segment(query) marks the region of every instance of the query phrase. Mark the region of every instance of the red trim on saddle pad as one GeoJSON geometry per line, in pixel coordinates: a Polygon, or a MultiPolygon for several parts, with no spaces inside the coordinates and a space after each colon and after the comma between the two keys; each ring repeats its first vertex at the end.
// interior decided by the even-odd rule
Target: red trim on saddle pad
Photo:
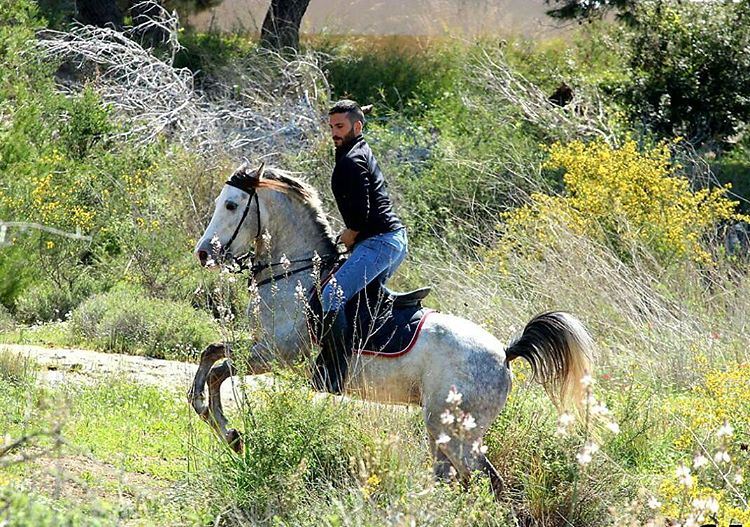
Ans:
{"type": "Polygon", "coordinates": [[[429,315],[436,312],[436,311],[425,307],[425,312],[420,321],[410,342],[407,347],[398,352],[392,353],[387,353],[361,349],[357,350],[353,350],[353,353],[358,353],[363,355],[382,356],[388,358],[393,358],[402,356],[409,352],[414,346],[422,329],[422,327],[429,315]]]}

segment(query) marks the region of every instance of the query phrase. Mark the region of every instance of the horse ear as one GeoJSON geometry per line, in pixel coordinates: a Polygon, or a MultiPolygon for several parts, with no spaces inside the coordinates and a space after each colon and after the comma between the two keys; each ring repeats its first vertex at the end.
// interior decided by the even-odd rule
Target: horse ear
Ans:
{"type": "Polygon", "coordinates": [[[265,162],[261,162],[261,164],[259,168],[257,169],[256,174],[257,179],[261,179],[263,175],[265,167],[265,162]]]}

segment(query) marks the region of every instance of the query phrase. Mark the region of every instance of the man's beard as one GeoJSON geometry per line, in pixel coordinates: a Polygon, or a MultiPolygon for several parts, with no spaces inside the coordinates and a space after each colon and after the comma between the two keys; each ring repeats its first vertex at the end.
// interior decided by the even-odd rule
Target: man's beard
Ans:
{"type": "Polygon", "coordinates": [[[341,148],[349,145],[350,144],[356,139],[357,135],[354,131],[354,129],[353,129],[343,137],[341,142],[335,147],[337,148],[341,148]]]}

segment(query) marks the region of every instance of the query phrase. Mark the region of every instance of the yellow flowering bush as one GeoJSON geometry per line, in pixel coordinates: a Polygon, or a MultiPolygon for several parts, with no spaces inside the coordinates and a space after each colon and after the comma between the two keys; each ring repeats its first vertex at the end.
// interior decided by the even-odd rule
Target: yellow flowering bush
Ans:
{"type": "Polygon", "coordinates": [[[576,233],[609,244],[622,256],[630,255],[632,247],[645,247],[653,251],[662,262],[685,257],[704,263],[710,261],[710,256],[701,243],[701,237],[718,222],[739,217],[735,211],[737,204],[726,197],[726,188],[705,189],[692,191],[688,180],[679,175],[680,166],[672,163],[669,147],[666,143],[641,153],[635,141],[627,141],[621,148],[614,148],[600,141],[589,143],[576,141],[566,145],[556,143],[549,148],[549,157],[543,168],[563,170],[564,191],[561,195],[533,194],[529,204],[507,213],[500,228],[503,235],[498,254],[508,251],[525,251],[529,234],[543,243],[551,237],[547,227],[550,222],[562,222],[576,233]]]}

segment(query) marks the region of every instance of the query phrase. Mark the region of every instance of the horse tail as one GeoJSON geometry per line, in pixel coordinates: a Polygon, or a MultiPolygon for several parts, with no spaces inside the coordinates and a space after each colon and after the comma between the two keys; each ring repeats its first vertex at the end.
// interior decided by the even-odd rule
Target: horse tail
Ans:
{"type": "Polygon", "coordinates": [[[518,357],[524,358],[531,366],[534,379],[541,383],[558,410],[568,409],[571,402],[580,410],[585,393],[585,388],[581,381],[584,376],[590,373],[590,357],[594,348],[593,341],[581,322],[570,314],[562,312],[548,312],[534,317],[525,327],[522,333],[511,342],[506,350],[507,363],[518,357]]]}

